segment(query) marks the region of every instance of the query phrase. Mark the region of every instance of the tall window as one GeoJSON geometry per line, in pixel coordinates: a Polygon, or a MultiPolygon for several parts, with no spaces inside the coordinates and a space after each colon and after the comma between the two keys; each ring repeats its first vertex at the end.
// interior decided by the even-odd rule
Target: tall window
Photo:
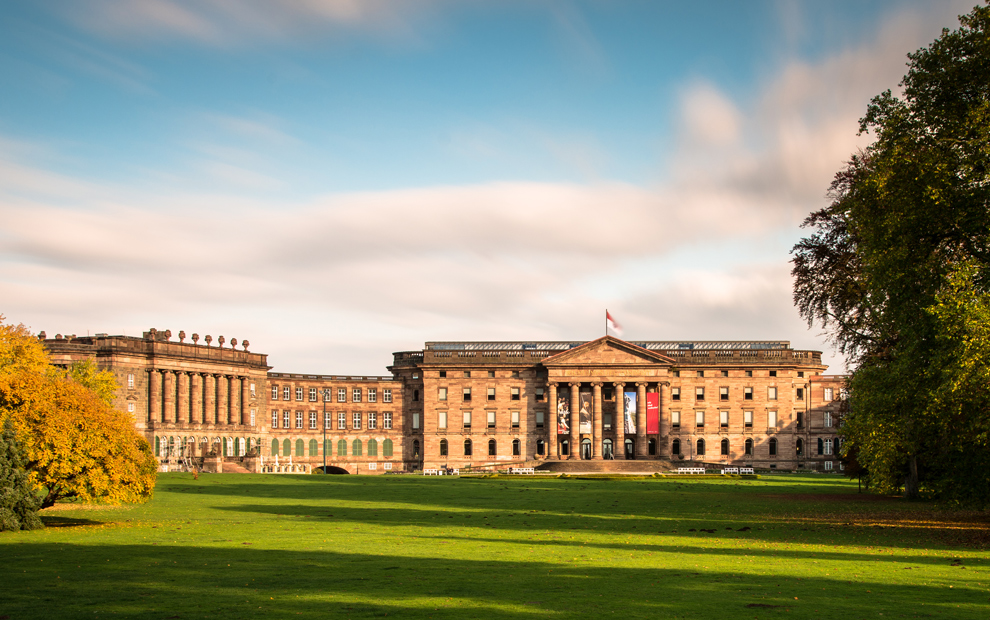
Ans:
{"type": "Polygon", "coordinates": [[[309,429],[317,429],[317,411],[309,411],[309,429]]]}
{"type": "Polygon", "coordinates": [[[324,428],[328,430],[332,429],[331,418],[331,416],[329,415],[324,414],[324,428]]]}
{"type": "Polygon", "coordinates": [[[377,442],[373,437],[367,441],[367,456],[378,456],[378,447],[377,442]]]}
{"type": "Polygon", "coordinates": [[[696,455],[701,456],[705,456],[705,443],[703,439],[698,439],[696,445],[696,455]]]}
{"type": "Polygon", "coordinates": [[[796,441],[796,455],[800,457],[803,453],[803,441],[800,437],[796,441]]]}
{"type": "Polygon", "coordinates": [[[342,430],[346,429],[346,412],[338,412],[338,427],[337,425],[338,430],[342,430]]]}
{"type": "Polygon", "coordinates": [[[804,389],[802,388],[797,388],[796,391],[796,400],[803,400],[804,398],[804,389]]]}
{"type": "Polygon", "coordinates": [[[772,437],[769,441],[769,456],[777,456],[777,439],[772,437]]]}
{"type": "Polygon", "coordinates": [[[773,429],[777,428],[777,411],[768,411],[768,428],[773,429]]]}
{"type": "Polygon", "coordinates": [[[313,457],[318,456],[318,445],[316,439],[311,439],[309,442],[309,447],[308,456],[313,457]]]}
{"type": "MultiPolygon", "coordinates": [[[[676,428],[680,427],[681,421],[681,416],[680,411],[671,411],[671,421],[672,427],[676,428]]],[[[621,421],[620,424],[621,426],[621,421]]]]}
{"type": "Polygon", "coordinates": [[[752,439],[746,439],[745,444],[745,455],[749,456],[753,456],[753,448],[754,444],[752,439]]]}
{"type": "Polygon", "coordinates": [[[471,389],[470,387],[467,387],[463,388],[463,401],[471,401],[471,389]]]}
{"type": "Polygon", "coordinates": [[[727,428],[729,425],[729,412],[725,410],[719,411],[720,421],[720,428],[727,428]]]}
{"type": "Polygon", "coordinates": [[[471,428],[472,418],[472,411],[462,411],[463,423],[463,428],[471,428]]]}
{"type": "Polygon", "coordinates": [[[824,426],[827,427],[831,427],[832,425],[832,413],[828,411],[824,411],[824,426]]]}
{"type": "Polygon", "coordinates": [[[273,409],[272,414],[271,428],[276,429],[278,428],[278,411],[273,409]]]}
{"type": "Polygon", "coordinates": [[[391,403],[392,401],[392,391],[390,388],[387,388],[383,389],[383,402],[386,403],[391,403]]]}
{"type": "Polygon", "coordinates": [[[340,439],[337,443],[337,452],[339,457],[343,457],[347,455],[347,443],[345,439],[340,439]]]}
{"type": "Polygon", "coordinates": [[[511,418],[511,422],[512,428],[517,429],[520,427],[520,411],[512,411],[510,414],[511,418]]]}
{"type": "Polygon", "coordinates": [[[130,373],[127,376],[127,385],[128,389],[134,389],[135,385],[134,374],[130,373]]]}
{"type": "Polygon", "coordinates": [[[496,411],[487,411],[487,428],[496,428],[496,411]]]}
{"type": "Polygon", "coordinates": [[[745,387],[744,390],[744,400],[753,400],[753,388],[751,387],[745,387]]]}
{"type": "Polygon", "coordinates": [[[719,387],[719,393],[720,401],[729,401],[729,389],[727,386],[719,387]]]}
{"type": "Polygon", "coordinates": [[[438,390],[438,401],[446,401],[447,399],[447,387],[439,387],[438,390]]]}
{"type": "Polygon", "coordinates": [[[438,429],[447,429],[447,411],[437,411],[438,421],[438,429]]]}
{"type": "Polygon", "coordinates": [[[383,429],[392,429],[392,412],[383,412],[383,429]]]}
{"type": "Polygon", "coordinates": [[[362,398],[362,388],[353,388],[352,393],[352,402],[361,402],[362,398]]]}
{"type": "Polygon", "coordinates": [[[824,390],[824,400],[827,402],[834,400],[834,389],[830,387],[826,387],[824,390]]]}
{"type": "Polygon", "coordinates": [[[512,387],[510,390],[510,399],[516,401],[520,400],[521,396],[520,392],[520,388],[516,387],[512,387]]]}
{"type": "Polygon", "coordinates": [[[297,457],[301,457],[305,455],[304,452],[304,447],[305,449],[304,443],[302,439],[297,439],[295,445],[296,449],[295,453],[297,457]]]}
{"type": "Polygon", "coordinates": [[[414,412],[412,415],[412,429],[416,430],[420,429],[420,413],[414,412]]]}
{"type": "Polygon", "coordinates": [[[309,402],[318,402],[318,391],[316,387],[312,387],[308,389],[309,397],[309,402]]]}
{"type": "Polygon", "coordinates": [[[346,388],[338,388],[337,391],[337,402],[346,402],[346,388]]]}
{"type": "Polygon", "coordinates": [[[704,411],[699,409],[696,413],[696,428],[700,428],[704,427],[705,419],[704,411]]]}
{"type": "Polygon", "coordinates": [[[352,443],[352,454],[355,456],[362,456],[362,443],[360,439],[354,439],[352,443]]]}
{"type": "Polygon", "coordinates": [[[383,457],[393,457],[393,443],[391,439],[386,438],[383,442],[383,457]]]}
{"type": "Polygon", "coordinates": [[[362,428],[362,414],[359,412],[352,412],[352,429],[358,430],[362,428]]]}
{"type": "Polygon", "coordinates": [[[256,409],[251,409],[250,412],[250,427],[254,427],[256,423],[256,409]]]}
{"type": "Polygon", "coordinates": [[[543,387],[536,387],[535,390],[535,400],[538,402],[544,402],[545,392],[543,387]]]}
{"type": "Polygon", "coordinates": [[[440,456],[448,456],[448,443],[446,439],[442,439],[440,442],[439,453],[440,456]]]}
{"type": "Polygon", "coordinates": [[[680,439],[674,439],[671,444],[671,455],[680,455],[681,451],[680,446],[680,439]]]}
{"type": "Polygon", "coordinates": [[[472,454],[472,443],[470,439],[468,439],[464,441],[464,455],[467,456],[471,456],[472,454]]]}
{"type": "Polygon", "coordinates": [[[377,402],[377,388],[368,388],[368,395],[367,393],[368,398],[367,402],[372,403],[377,402]]]}
{"type": "Polygon", "coordinates": [[[674,401],[679,401],[681,397],[681,394],[680,387],[672,387],[671,390],[671,399],[674,401]]]}
{"type": "Polygon", "coordinates": [[[370,430],[374,430],[377,429],[377,412],[368,412],[368,424],[367,428],[370,430]]]}
{"type": "Polygon", "coordinates": [[[514,439],[512,442],[512,456],[520,456],[521,452],[521,445],[519,439],[514,439]]]}
{"type": "Polygon", "coordinates": [[[284,386],[283,388],[282,399],[286,401],[292,400],[291,399],[290,394],[290,387],[288,386],[284,386]]]}
{"type": "Polygon", "coordinates": [[[283,411],[283,428],[287,429],[291,428],[290,417],[290,412],[288,411],[283,411]]]}
{"type": "Polygon", "coordinates": [[[276,385],[272,385],[271,388],[271,399],[274,400],[278,400],[279,394],[279,387],[276,385]]]}
{"type": "Polygon", "coordinates": [[[296,387],[295,390],[295,397],[296,401],[303,401],[304,389],[301,387],[296,387]]]}
{"type": "Polygon", "coordinates": [[[494,387],[491,387],[487,388],[487,400],[490,401],[494,401],[496,398],[495,388],[494,387]]]}
{"type": "Polygon", "coordinates": [[[744,411],[744,426],[747,428],[753,428],[753,411],[744,411]]]}
{"type": "Polygon", "coordinates": [[[297,411],[295,414],[295,429],[303,429],[303,412],[297,411]]]}
{"type": "Polygon", "coordinates": [[[539,409],[536,413],[536,428],[544,428],[545,424],[545,412],[539,409]]]}
{"type": "Polygon", "coordinates": [[[769,386],[768,389],[768,400],[777,400],[777,388],[774,386],[769,386]]]}
{"type": "Polygon", "coordinates": [[[492,439],[488,441],[488,456],[497,456],[497,445],[496,440],[492,439]]]}
{"type": "Polygon", "coordinates": [[[705,389],[706,388],[698,386],[700,387],[696,387],[696,400],[699,401],[704,401],[705,399],[705,389]]]}
{"type": "Polygon", "coordinates": [[[729,439],[722,439],[720,443],[720,456],[729,456],[729,439]]]}

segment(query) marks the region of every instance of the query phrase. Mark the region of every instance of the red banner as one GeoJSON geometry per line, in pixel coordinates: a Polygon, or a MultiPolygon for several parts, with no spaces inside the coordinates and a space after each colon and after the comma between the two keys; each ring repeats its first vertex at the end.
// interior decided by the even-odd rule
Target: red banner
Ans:
{"type": "Polygon", "coordinates": [[[646,403],[646,421],[647,425],[646,434],[659,434],[659,393],[648,393],[646,403]]]}

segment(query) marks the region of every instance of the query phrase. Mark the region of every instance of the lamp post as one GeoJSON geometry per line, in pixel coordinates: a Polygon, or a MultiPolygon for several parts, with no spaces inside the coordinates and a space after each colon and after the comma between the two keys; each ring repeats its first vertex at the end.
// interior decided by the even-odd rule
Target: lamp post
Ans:
{"type": "Polygon", "coordinates": [[[327,438],[326,439],[327,420],[326,403],[330,395],[330,388],[324,388],[323,393],[323,474],[327,475],[326,467],[327,463],[326,460],[327,438]]]}

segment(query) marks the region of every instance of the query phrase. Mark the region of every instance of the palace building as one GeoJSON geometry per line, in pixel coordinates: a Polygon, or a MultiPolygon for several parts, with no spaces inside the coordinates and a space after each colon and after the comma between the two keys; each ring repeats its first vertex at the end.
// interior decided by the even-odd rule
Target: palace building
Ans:
{"type": "Polygon", "coordinates": [[[320,375],[272,372],[266,355],[247,351],[250,343],[205,339],[151,329],[142,336],[42,337],[56,365],[90,358],[116,375],[121,386],[115,403],[134,417],[136,429],[148,439],[165,468],[196,467],[214,471],[307,472],[325,465],[330,472],[375,473],[445,467],[533,466],[568,470],[617,468],[616,461],[639,461],[622,468],[651,471],[689,463],[779,469],[838,469],[838,417],[844,391],[844,376],[825,376],[820,352],[792,350],[786,341],[626,341],[609,336],[586,342],[427,342],[422,350],[394,353],[389,376],[320,375]]]}

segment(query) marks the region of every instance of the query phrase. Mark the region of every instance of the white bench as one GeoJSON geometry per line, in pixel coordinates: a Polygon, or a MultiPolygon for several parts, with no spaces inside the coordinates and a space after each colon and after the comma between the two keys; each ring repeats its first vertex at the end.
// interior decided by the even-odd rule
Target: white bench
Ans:
{"type": "Polygon", "coordinates": [[[677,470],[677,474],[703,474],[707,473],[705,468],[682,467],[677,470]]]}
{"type": "Polygon", "coordinates": [[[535,468],[511,468],[511,474],[535,474],[535,468]]]}
{"type": "Polygon", "coordinates": [[[739,468],[735,467],[731,467],[733,468],[723,468],[721,471],[722,474],[739,474],[740,472],[739,468]]]}
{"type": "Polygon", "coordinates": [[[444,471],[440,469],[423,469],[423,476],[434,475],[439,476],[444,475],[444,471]]]}
{"type": "Polygon", "coordinates": [[[742,474],[746,474],[753,475],[754,473],[754,468],[750,467],[742,467],[744,468],[739,468],[739,473],[742,474]]]}
{"type": "Polygon", "coordinates": [[[459,469],[453,469],[451,475],[459,475],[459,469]]]}

